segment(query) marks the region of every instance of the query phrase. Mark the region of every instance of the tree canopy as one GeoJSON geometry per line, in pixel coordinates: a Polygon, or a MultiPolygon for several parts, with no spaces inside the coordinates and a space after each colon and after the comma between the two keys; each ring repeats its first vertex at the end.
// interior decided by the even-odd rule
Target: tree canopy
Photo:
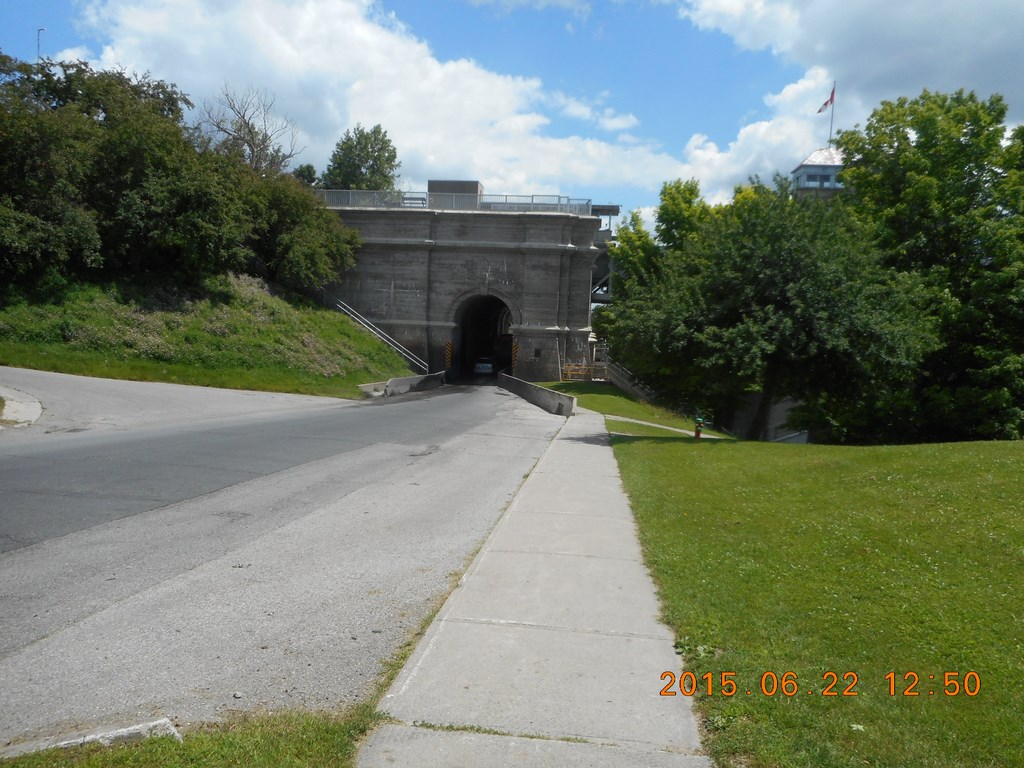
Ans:
{"type": "Polygon", "coordinates": [[[339,270],[353,264],[357,238],[320,205],[309,190],[281,173],[286,152],[275,146],[272,133],[265,133],[263,160],[248,152],[226,151],[224,142],[209,142],[198,128],[184,123],[184,114],[193,105],[175,86],[144,76],[132,76],[120,71],[95,71],[83,62],[24,63],[0,53],[0,283],[47,292],[72,279],[170,272],[182,279],[196,279],[230,270],[242,271],[260,259],[271,273],[290,281],[317,286],[336,278],[339,270]]]}
{"type": "Polygon", "coordinates": [[[982,101],[973,93],[942,94],[925,91],[918,98],[883,102],[871,115],[864,128],[840,132],[836,143],[846,157],[842,177],[849,190],[848,199],[862,218],[872,223],[887,266],[920,274],[930,291],[930,314],[938,324],[941,343],[925,360],[912,387],[916,435],[924,439],[1019,438],[1024,435],[1024,133],[1019,127],[1009,136],[1005,125],[1006,105],[998,94],[982,101]]]}
{"type": "Polygon", "coordinates": [[[1019,438],[1024,437],[1024,127],[1006,131],[1006,104],[997,94],[984,101],[972,93],[924,93],[879,105],[862,128],[839,132],[836,144],[844,155],[843,192],[829,199],[796,196],[782,177],[771,188],[756,180],[738,189],[731,204],[712,207],[702,201],[695,181],[665,184],[652,237],[634,213],[619,230],[614,257],[613,304],[595,314],[594,328],[608,339],[613,355],[662,392],[714,411],[719,421],[750,393],[760,394],[761,414],[771,401],[785,395],[803,402],[791,418],[793,425],[810,428],[815,439],[854,442],[1019,438]]]}
{"type": "Polygon", "coordinates": [[[761,433],[770,404],[785,396],[801,399],[803,424],[832,439],[861,440],[866,411],[899,392],[929,341],[914,310],[912,282],[882,269],[865,230],[845,208],[813,199],[794,199],[787,181],[779,176],[771,188],[757,180],[737,190],[733,203],[713,208],[702,202],[695,182],[665,184],[657,214],[658,242],[651,239],[636,216],[621,233],[611,255],[619,272],[613,288],[614,304],[595,318],[595,330],[609,340],[614,356],[663,392],[714,413],[716,423],[728,423],[731,413],[752,393],[760,396],[751,436],[761,433]]]}
{"type": "Polygon", "coordinates": [[[395,190],[401,165],[397,157],[397,152],[386,131],[378,124],[367,130],[358,123],[354,129],[347,130],[336,145],[327,168],[321,178],[321,186],[328,189],[373,190],[395,190]]]}
{"type": "Polygon", "coordinates": [[[308,186],[313,187],[317,185],[318,181],[317,175],[314,165],[306,163],[298,166],[292,170],[292,176],[308,186]]]}

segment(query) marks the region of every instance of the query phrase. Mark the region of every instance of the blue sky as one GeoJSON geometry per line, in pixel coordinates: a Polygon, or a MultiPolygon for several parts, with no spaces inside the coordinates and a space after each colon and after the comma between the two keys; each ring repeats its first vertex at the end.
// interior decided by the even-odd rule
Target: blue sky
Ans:
{"type": "MultiPolygon", "coordinates": [[[[801,73],[767,52],[739,50],[730,37],[718,32],[701,33],[679,18],[677,9],[667,4],[638,8],[635,4],[605,3],[592,8],[585,18],[547,8],[525,7],[513,12],[489,5],[460,2],[444,4],[458,10],[450,15],[436,12],[439,4],[413,0],[384,3],[418,36],[428,40],[435,54],[443,58],[469,57],[489,69],[543,79],[545,86],[595,102],[606,92],[605,102],[616,110],[639,117],[647,134],[661,138],[667,145],[684,143],[695,125],[716,140],[728,141],[741,126],[742,120],[767,113],[760,96],[782,86],[801,73]]],[[[550,132],[564,136],[580,130],[573,121],[556,118],[550,132]]]]}
{"type": "Polygon", "coordinates": [[[323,169],[336,140],[355,123],[384,125],[400,153],[403,188],[422,189],[429,178],[478,179],[493,193],[558,193],[650,211],[663,181],[696,177],[709,200],[724,201],[749,175],[788,171],[828,138],[829,115],[816,113],[837,79],[836,128],[862,123],[880,100],[965,87],[985,97],[999,91],[1009,103],[1011,124],[1024,120],[1024,81],[1018,31],[1024,28],[1024,4],[1017,0],[855,0],[310,0],[0,0],[0,48],[9,55],[34,60],[39,26],[42,56],[84,59],[99,67],[120,66],[176,83],[198,103],[215,98],[221,87],[263,89],[275,97],[277,110],[295,123],[302,152],[295,161],[323,169]]]}

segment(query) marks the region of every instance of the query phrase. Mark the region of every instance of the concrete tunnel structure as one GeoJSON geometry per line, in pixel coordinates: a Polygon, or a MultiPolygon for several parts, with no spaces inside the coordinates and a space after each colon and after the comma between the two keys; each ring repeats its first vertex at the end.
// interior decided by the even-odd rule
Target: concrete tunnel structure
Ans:
{"type": "Polygon", "coordinates": [[[551,196],[485,196],[478,182],[431,182],[427,194],[321,192],[329,208],[337,210],[345,225],[356,229],[364,241],[354,268],[328,290],[427,363],[430,372],[447,370],[456,377],[468,375],[477,357],[494,357],[496,365],[527,381],[559,380],[564,365],[592,363],[591,302],[595,301],[594,286],[607,276],[594,274],[595,263],[606,251],[607,237],[599,236],[603,216],[618,215],[618,206],[591,206],[590,201],[551,196]]]}

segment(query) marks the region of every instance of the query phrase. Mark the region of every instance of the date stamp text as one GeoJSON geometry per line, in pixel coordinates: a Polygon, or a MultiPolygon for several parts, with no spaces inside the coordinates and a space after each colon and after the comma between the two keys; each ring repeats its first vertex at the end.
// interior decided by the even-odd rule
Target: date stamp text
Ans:
{"type": "MultiPolygon", "coordinates": [[[[709,672],[698,675],[691,671],[676,672],[664,671],[660,679],[664,684],[660,692],[660,696],[722,696],[753,695],[793,697],[799,695],[831,697],[851,697],[859,695],[860,675],[852,671],[827,671],[811,684],[804,684],[793,671],[776,672],[764,671],[757,680],[739,681],[733,671],[709,672]]],[[[883,676],[881,689],[892,697],[965,696],[976,697],[981,691],[981,677],[976,671],[960,672],[949,671],[938,674],[928,674],[909,671],[902,674],[894,671],[883,676]]]]}

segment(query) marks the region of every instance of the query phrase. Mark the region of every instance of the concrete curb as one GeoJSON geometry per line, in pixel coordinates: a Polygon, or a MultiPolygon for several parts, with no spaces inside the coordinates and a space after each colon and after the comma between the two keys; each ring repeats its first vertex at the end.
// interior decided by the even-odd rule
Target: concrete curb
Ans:
{"type": "MultiPolygon", "coordinates": [[[[643,420],[627,417],[611,415],[605,414],[605,418],[608,419],[643,425],[678,433],[695,438],[695,433],[692,431],[643,420]]],[[[720,435],[709,434],[704,432],[701,439],[731,439],[720,435]]]]}
{"type": "Polygon", "coordinates": [[[180,733],[168,718],[162,718],[158,720],[134,725],[119,729],[93,732],[77,738],[57,742],[49,741],[27,743],[13,746],[0,752],[0,757],[8,758],[52,748],[65,748],[81,746],[88,744],[97,743],[107,747],[118,744],[135,743],[151,737],[168,736],[179,742],[183,740],[180,733]]]}
{"type": "Polygon", "coordinates": [[[92,734],[79,738],[59,743],[55,746],[64,748],[92,743],[99,743],[105,746],[124,743],[137,742],[147,738],[161,736],[170,736],[179,742],[183,741],[181,735],[168,718],[164,718],[154,721],[135,725],[120,729],[92,734]]]}
{"type": "MultiPolygon", "coordinates": [[[[0,395],[5,401],[0,417],[3,421],[12,422],[8,427],[20,428],[29,426],[39,419],[42,413],[42,407],[39,401],[30,394],[8,387],[0,386],[0,395]]],[[[5,428],[0,424],[0,429],[5,428]]]]}

